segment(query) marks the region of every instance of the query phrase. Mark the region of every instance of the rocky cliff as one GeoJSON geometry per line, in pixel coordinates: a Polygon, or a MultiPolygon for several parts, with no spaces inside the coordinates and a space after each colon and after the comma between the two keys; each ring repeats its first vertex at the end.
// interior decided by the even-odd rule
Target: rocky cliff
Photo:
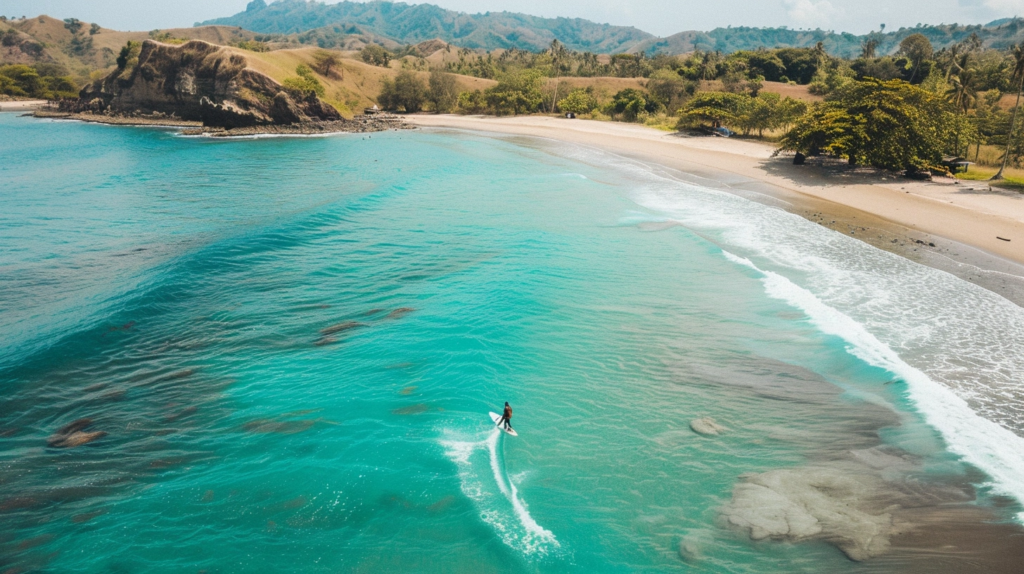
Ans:
{"type": "Polygon", "coordinates": [[[313,94],[300,94],[288,91],[272,79],[247,67],[245,57],[227,48],[196,40],[180,45],[172,45],[146,40],[140,44],[129,43],[118,58],[118,68],[106,77],[81,90],[77,111],[112,114],[173,116],[182,120],[200,121],[206,126],[229,128],[294,124],[341,120],[340,114],[313,94]]]}

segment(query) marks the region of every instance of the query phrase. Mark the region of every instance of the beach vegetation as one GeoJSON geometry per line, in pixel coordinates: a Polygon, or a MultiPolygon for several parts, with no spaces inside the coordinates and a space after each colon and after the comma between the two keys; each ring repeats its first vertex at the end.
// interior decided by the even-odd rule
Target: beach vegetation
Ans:
{"type": "Polygon", "coordinates": [[[57,99],[77,97],[79,88],[63,66],[51,63],[41,63],[30,66],[19,64],[0,65],[0,94],[11,96],[53,100],[57,99]]]}
{"type": "Polygon", "coordinates": [[[643,120],[650,115],[663,109],[662,105],[648,93],[637,89],[627,88],[616,93],[606,108],[605,112],[614,117],[618,116],[627,121],[643,120]]]}
{"type": "Polygon", "coordinates": [[[283,87],[294,97],[298,99],[304,99],[313,96],[322,97],[326,94],[326,89],[308,66],[301,64],[295,69],[298,76],[287,78],[282,82],[283,87]]]}
{"type": "Polygon", "coordinates": [[[536,112],[542,104],[544,99],[541,90],[543,76],[541,71],[530,69],[518,69],[499,75],[498,84],[484,91],[484,98],[489,109],[498,115],[515,115],[536,112]]]}
{"type": "Polygon", "coordinates": [[[562,112],[570,112],[577,115],[589,114],[593,110],[598,107],[597,99],[593,96],[592,89],[582,88],[577,88],[572,90],[563,98],[557,102],[558,109],[562,112]]]}
{"type": "Polygon", "coordinates": [[[862,81],[855,81],[835,96],[812,107],[782,139],[782,148],[814,155],[827,154],[847,159],[854,165],[865,165],[894,170],[917,170],[938,169],[949,138],[950,128],[955,120],[955,115],[944,100],[936,95],[902,80],[882,80],[871,78],[862,81]]]}
{"type": "Polygon", "coordinates": [[[680,111],[680,127],[709,127],[716,128],[721,127],[725,124],[735,124],[747,108],[750,96],[728,92],[698,92],[680,111]]]}
{"type": "Polygon", "coordinates": [[[415,113],[421,111],[428,96],[428,88],[425,82],[420,78],[416,72],[409,70],[401,70],[394,79],[388,78],[382,79],[382,86],[378,101],[380,108],[391,111],[404,111],[408,113],[415,113]]]}
{"type": "Polygon", "coordinates": [[[651,74],[645,85],[650,97],[669,110],[678,110],[686,100],[696,92],[698,87],[697,82],[683,78],[678,72],[668,68],[662,68],[651,74]]]}
{"type": "Polygon", "coordinates": [[[455,75],[440,69],[435,69],[431,71],[428,81],[428,92],[427,96],[435,112],[440,113],[447,113],[453,110],[459,102],[459,95],[455,75]]]}
{"type": "Polygon", "coordinates": [[[487,108],[487,104],[482,91],[478,90],[474,90],[459,93],[457,107],[460,112],[471,114],[479,114],[485,112],[487,108]]]}

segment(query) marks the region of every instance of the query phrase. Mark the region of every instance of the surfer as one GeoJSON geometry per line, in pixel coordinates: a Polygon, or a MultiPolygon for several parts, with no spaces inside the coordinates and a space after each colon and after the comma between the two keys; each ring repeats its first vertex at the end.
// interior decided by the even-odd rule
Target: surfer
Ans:
{"type": "Polygon", "coordinates": [[[509,431],[511,431],[510,421],[512,414],[512,409],[508,402],[504,402],[504,410],[501,419],[497,422],[496,426],[500,426],[504,423],[504,428],[509,431]]]}

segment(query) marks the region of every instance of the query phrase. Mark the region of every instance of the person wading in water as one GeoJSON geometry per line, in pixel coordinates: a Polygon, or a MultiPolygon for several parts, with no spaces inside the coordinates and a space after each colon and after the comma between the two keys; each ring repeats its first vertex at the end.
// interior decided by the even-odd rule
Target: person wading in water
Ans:
{"type": "Polygon", "coordinates": [[[496,426],[502,426],[503,423],[505,429],[511,431],[510,420],[512,416],[512,409],[507,401],[506,403],[505,401],[503,414],[501,418],[497,423],[496,426]]]}

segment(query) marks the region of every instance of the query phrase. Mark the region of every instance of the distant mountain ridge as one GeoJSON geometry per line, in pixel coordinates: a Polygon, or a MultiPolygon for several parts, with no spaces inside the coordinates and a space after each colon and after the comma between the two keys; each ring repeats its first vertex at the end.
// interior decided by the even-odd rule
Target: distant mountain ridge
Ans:
{"type": "Polygon", "coordinates": [[[221,24],[240,27],[259,33],[290,34],[337,24],[360,28],[405,44],[413,44],[437,38],[462,47],[487,50],[516,47],[533,50],[543,50],[556,38],[573,50],[607,53],[623,52],[654,36],[635,28],[596,23],[577,18],[544,18],[511,12],[468,14],[444,9],[435,5],[395,3],[379,0],[365,3],[346,1],[335,4],[324,4],[299,0],[280,0],[268,5],[262,0],[253,0],[244,12],[228,17],[207,21],[199,25],[221,24]]]}
{"type": "Polygon", "coordinates": [[[822,30],[739,27],[719,28],[708,32],[687,31],[661,38],[635,28],[595,23],[581,18],[545,18],[510,12],[470,14],[448,10],[431,4],[409,4],[379,0],[368,2],[344,1],[333,5],[303,0],[281,0],[268,4],[263,0],[252,0],[245,12],[196,24],[236,26],[262,34],[294,34],[333,26],[334,34],[369,33],[394,40],[397,44],[414,44],[437,38],[460,47],[489,50],[514,47],[535,51],[544,50],[555,38],[573,50],[607,54],[627,52],[682,54],[699,49],[727,53],[764,47],[810,47],[821,41],[830,54],[845,57],[857,56],[868,37],[878,41],[877,54],[895,53],[901,40],[914,33],[922,33],[939,49],[961,41],[976,33],[986,47],[1005,48],[1024,39],[1024,18],[1004,18],[985,25],[931,25],[860,35],[822,30]]]}

